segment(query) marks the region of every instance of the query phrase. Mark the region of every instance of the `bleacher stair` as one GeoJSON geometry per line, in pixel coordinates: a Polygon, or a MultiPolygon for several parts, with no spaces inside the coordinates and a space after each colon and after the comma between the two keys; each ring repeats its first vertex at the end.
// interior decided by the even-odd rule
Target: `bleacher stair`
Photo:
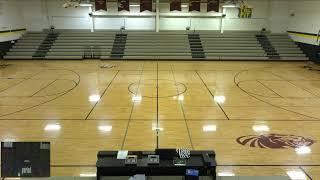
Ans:
{"type": "Polygon", "coordinates": [[[205,54],[203,50],[203,48],[200,37],[198,33],[191,33],[193,34],[188,34],[189,43],[192,56],[192,58],[197,58],[195,59],[201,58],[205,58],[205,54]]]}

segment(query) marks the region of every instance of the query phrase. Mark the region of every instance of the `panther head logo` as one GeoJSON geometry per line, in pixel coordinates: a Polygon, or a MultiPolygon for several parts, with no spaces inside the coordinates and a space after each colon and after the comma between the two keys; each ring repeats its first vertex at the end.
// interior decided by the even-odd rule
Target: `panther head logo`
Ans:
{"type": "Polygon", "coordinates": [[[309,138],[308,138],[301,136],[292,135],[274,134],[267,134],[263,135],[251,135],[238,137],[236,141],[240,144],[246,146],[244,145],[248,145],[251,147],[269,148],[271,149],[292,148],[297,148],[303,146],[310,146],[315,143],[315,141],[309,138]]]}

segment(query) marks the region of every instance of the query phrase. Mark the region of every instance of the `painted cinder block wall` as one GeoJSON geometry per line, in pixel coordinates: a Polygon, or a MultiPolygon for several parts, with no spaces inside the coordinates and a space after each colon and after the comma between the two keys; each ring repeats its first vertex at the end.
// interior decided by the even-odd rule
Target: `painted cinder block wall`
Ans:
{"type": "Polygon", "coordinates": [[[25,27],[24,21],[22,13],[20,6],[18,6],[18,1],[20,0],[0,0],[0,42],[10,41],[16,39],[18,39],[23,33],[23,31],[15,32],[9,32],[12,30],[20,29],[24,29],[25,27]]]}
{"type": "MultiPolygon", "coordinates": [[[[318,33],[320,29],[320,1],[314,0],[306,0],[304,1],[294,1],[290,2],[289,7],[289,13],[293,15],[289,17],[288,26],[288,31],[292,31],[311,34],[315,34],[314,35],[318,33]]],[[[291,34],[292,38],[296,41],[310,44],[319,45],[319,41],[317,42],[316,36],[311,36],[300,34],[291,34]]]]}
{"type": "MultiPolygon", "coordinates": [[[[240,19],[237,17],[238,11],[234,8],[230,8],[226,9],[226,17],[223,21],[223,30],[259,30],[264,27],[274,32],[283,33],[287,31],[294,31],[311,33],[316,34],[320,28],[320,12],[318,7],[320,7],[320,1],[314,0],[247,0],[248,4],[254,8],[252,19],[240,19]]],[[[66,9],[61,7],[62,3],[61,0],[0,0],[0,31],[25,28],[29,31],[40,31],[52,25],[60,29],[90,29],[92,25],[92,20],[89,16],[90,9],[88,7],[70,8],[66,9]]],[[[153,13],[147,12],[139,13],[139,7],[130,7],[131,12],[117,12],[117,3],[107,3],[108,8],[108,12],[99,12],[103,14],[122,15],[126,14],[139,15],[135,17],[116,17],[94,18],[94,28],[98,30],[106,29],[113,30],[118,30],[121,26],[125,26],[129,30],[155,30],[155,17],[147,17],[153,13]]],[[[189,25],[191,29],[202,30],[219,30],[221,22],[220,18],[193,18],[186,17],[182,18],[172,17],[161,17],[159,21],[159,30],[183,30],[189,25]]],[[[169,15],[193,14],[194,15],[208,15],[206,11],[206,4],[202,4],[201,8],[201,12],[188,12],[188,7],[182,8],[182,12],[169,12],[169,3],[160,3],[160,13],[165,13],[169,15]]],[[[315,38],[291,35],[294,40],[305,43],[316,44],[315,38]]],[[[0,35],[0,41],[15,39],[21,35],[14,33],[10,35],[0,35]]],[[[212,11],[211,14],[216,14],[212,11]]]]}
{"type": "MultiPolygon", "coordinates": [[[[62,4],[60,0],[30,0],[26,1],[22,0],[14,0],[10,1],[3,0],[5,5],[9,2],[15,2],[18,13],[14,16],[21,17],[6,23],[9,27],[15,24],[24,25],[29,31],[40,31],[44,28],[46,28],[52,24],[57,28],[66,29],[90,29],[90,19],[88,15],[89,11],[89,7],[70,8],[66,9],[61,7],[62,4]]],[[[237,17],[238,11],[234,8],[230,8],[226,9],[226,17],[224,20],[224,30],[259,30],[264,27],[269,29],[273,29],[279,32],[283,32],[286,30],[282,23],[272,23],[272,21],[280,21],[276,18],[272,19],[270,15],[283,12],[283,9],[273,4],[278,1],[284,1],[282,0],[247,0],[248,4],[254,8],[252,19],[240,19],[237,17]],[[270,7],[273,7],[271,11],[270,7]]],[[[161,17],[159,23],[159,30],[184,30],[187,26],[191,26],[192,29],[205,30],[220,30],[220,18],[193,18],[186,17],[182,18],[170,17],[161,17]]],[[[119,29],[120,27],[125,25],[127,29],[155,30],[155,17],[145,17],[117,17],[95,18],[95,29],[119,29]]],[[[169,12],[169,3],[160,3],[160,13],[165,13],[168,15],[179,15],[183,14],[202,15],[208,15],[206,11],[206,5],[204,2],[201,6],[201,12],[188,12],[188,7],[184,7],[181,12],[169,12]]],[[[117,3],[108,3],[108,11],[101,14],[124,14],[147,15],[152,13],[147,12],[139,13],[139,7],[130,7],[131,11],[129,12],[117,12],[117,3]]],[[[211,12],[210,14],[216,14],[218,13],[211,12]]],[[[12,13],[16,13],[13,9],[12,13]]]]}

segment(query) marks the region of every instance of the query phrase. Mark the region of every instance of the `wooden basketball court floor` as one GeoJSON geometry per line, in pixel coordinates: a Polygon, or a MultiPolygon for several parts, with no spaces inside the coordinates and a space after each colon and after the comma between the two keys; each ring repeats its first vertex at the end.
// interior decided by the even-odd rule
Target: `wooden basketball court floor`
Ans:
{"type": "Polygon", "coordinates": [[[310,71],[303,68],[304,62],[253,62],[245,61],[239,62],[138,61],[102,61],[89,60],[85,61],[8,61],[12,65],[0,70],[0,141],[51,141],[51,176],[65,176],[95,173],[96,154],[100,150],[154,150],[157,145],[161,148],[188,148],[198,150],[215,150],[217,155],[218,172],[240,175],[285,175],[289,172],[302,172],[315,179],[320,179],[320,146],[318,142],[320,138],[320,78],[319,71],[310,71]],[[99,68],[106,64],[108,68],[99,68]]]}

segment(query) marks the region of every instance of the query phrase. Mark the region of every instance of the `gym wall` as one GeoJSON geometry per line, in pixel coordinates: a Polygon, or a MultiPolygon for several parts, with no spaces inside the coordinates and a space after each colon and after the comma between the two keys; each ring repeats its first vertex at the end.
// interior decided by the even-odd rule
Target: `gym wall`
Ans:
{"type": "MultiPolygon", "coordinates": [[[[67,9],[61,7],[62,4],[60,0],[29,0],[27,1],[21,1],[23,9],[24,20],[28,30],[39,31],[47,27],[51,24],[60,29],[90,29],[90,19],[88,15],[89,11],[88,7],[69,8],[67,9]]],[[[237,17],[238,13],[237,9],[233,8],[226,9],[226,17],[223,23],[224,30],[261,30],[261,28],[267,28],[279,32],[285,32],[287,27],[283,25],[287,19],[272,18],[272,14],[278,15],[286,13],[283,8],[278,6],[279,2],[289,2],[286,0],[247,0],[248,4],[254,8],[252,19],[240,19],[237,17]]],[[[125,26],[129,30],[155,30],[155,17],[146,17],[149,13],[147,12],[139,13],[139,7],[130,7],[131,12],[117,12],[117,3],[107,3],[108,11],[99,14],[109,15],[128,14],[135,14],[144,15],[144,17],[129,17],[125,18],[121,17],[114,17],[94,18],[94,22],[95,29],[113,29],[118,30],[121,26],[125,26]]],[[[161,17],[159,23],[159,30],[183,30],[189,25],[191,29],[206,30],[220,30],[220,18],[194,18],[184,17],[180,18],[174,17],[161,17]]],[[[169,12],[169,3],[160,3],[160,13],[164,13],[167,15],[182,15],[187,14],[206,15],[206,5],[204,2],[201,7],[201,12],[188,12],[188,7],[184,7],[181,12],[169,12]]],[[[215,14],[213,11],[211,14],[215,14]]]]}
{"type": "Polygon", "coordinates": [[[24,20],[19,5],[18,0],[0,0],[0,42],[10,41],[16,39],[17,39],[23,34],[25,26],[24,24],[24,20]]]}
{"type": "Polygon", "coordinates": [[[295,1],[291,2],[289,7],[291,16],[290,15],[288,26],[288,31],[292,32],[296,32],[294,33],[290,33],[290,34],[294,40],[299,42],[317,45],[319,45],[319,41],[317,42],[316,34],[319,32],[320,28],[320,1],[316,0],[307,0],[303,1],[295,1]]]}
{"type": "MultiPolygon", "coordinates": [[[[252,18],[248,19],[240,19],[237,17],[238,11],[234,8],[227,8],[225,12],[226,16],[223,21],[223,30],[259,30],[264,27],[274,32],[284,32],[288,31],[302,32],[316,34],[320,27],[320,11],[316,8],[320,6],[320,1],[314,0],[247,0],[248,4],[254,8],[252,18]]],[[[89,7],[67,8],[69,9],[62,8],[62,0],[0,0],[0,32],[5,31],[25,28],[29,31],[39,31],[52,25],[60,29],[84,29],[88,30],[92,27],[91,19],[88,14],[90,11],[89,7]]],[[[129,30],[155,30],[155,17],[148,17],[149,12],[139,13],[139,7],[130,7],[131,12],[117,12],[117,3],[108,3],[108,11],[100,14],[122,15],[127,14],[143,15],[139,16],[125,18],[120,16],[112,17],[94,18],[94,28],[98,30],[106,29],[113,30],[118,30],[121,26],[125,26],[129,30]]],[[[221,23],[220,18],[194,18],[161,17],[159,21],[159,30],[183,30],[189,25],[191,29],[202,30],[219,30],[221,23]]],[[[169,3],[160,3],[160,12],[171,15],[173,14],[178,15],[191,14],[206,15],[206,5],[204,2],[201,7],[201,12],[188,12],[188,7],[182,8],[182,12],[169,12],[169,3]]],[[[291,34],[294,40],[305,43],[316,44],[315,36],[306,36],[295,34],[291,34]]],[[[19,34],[14,33],[6,36],[0,34],[0,41],[5,41],[18,38],[19,34]]]]}

